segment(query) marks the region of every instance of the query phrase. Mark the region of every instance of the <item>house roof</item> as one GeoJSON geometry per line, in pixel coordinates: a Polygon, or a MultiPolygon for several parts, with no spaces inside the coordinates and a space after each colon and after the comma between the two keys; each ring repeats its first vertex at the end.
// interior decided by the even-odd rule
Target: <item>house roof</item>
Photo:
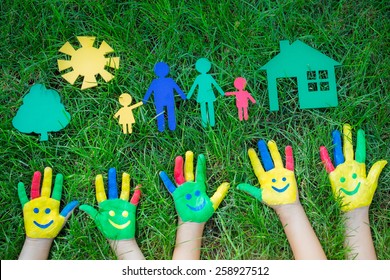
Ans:
{"type": "Polygon", "coordinates": [[[270,61],[260,68],[262,70],[280,70],[286,67],[291,68],[291,67],[296,68],[300,66],[304,66],[310,68],[310,65],[318,68],[318,66],[324,67],[328,68],[341,65],[340,63],[327,56],[323,54],[317,50],[311,47],[299,40],[297,40],[291,44],[290,44],[288,40],[280,41],[280,53],[270,60],[270,61]]]}

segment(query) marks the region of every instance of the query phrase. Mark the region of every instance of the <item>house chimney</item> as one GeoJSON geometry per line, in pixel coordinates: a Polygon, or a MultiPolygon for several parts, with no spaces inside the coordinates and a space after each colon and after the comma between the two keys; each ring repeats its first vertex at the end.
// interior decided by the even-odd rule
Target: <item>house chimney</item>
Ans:
{"type": "Polygon", "coordinates": [[[290,45],[288,40],[281,40],[280,43],[280,52],[282,52],[282,51],[287,49],[290,45]]]}

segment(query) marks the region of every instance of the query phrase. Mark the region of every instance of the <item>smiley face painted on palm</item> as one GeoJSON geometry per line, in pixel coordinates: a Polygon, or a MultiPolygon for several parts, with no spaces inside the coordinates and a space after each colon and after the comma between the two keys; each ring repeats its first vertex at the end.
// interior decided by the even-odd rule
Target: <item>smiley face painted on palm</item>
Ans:
{"type": "Polygon", "coordinates": [[[51,238],[57,235],[61,229],[64,223],[64,217],[59,214],[59,208],[60,202],[57,200],[45,197],[39,197],[25,204],[23,208],[23,211],[25,219],[25,225],[27,236],[34,238],[51,238]]]}
{"type": "Polygon", "coordinates": [[[272,205],[276,205],[287,204],[292,203],[296,201],[297,191],[296,180],[293,171],[288,170],[284,168],[276,168],[264,173],[267,175],[262,178],[260,183],[262,187],[263,191],[263,199],[267,204],[272,205]]]}
{"type": "Polygon", "coordinates": [[[134,237],[135,229],[134,223],[135,219],[136,206],[132,204],[127,201],[120,199],[114,199],[110,200],[106,200],[100,203],[99,206],[100,210],[96,218],[96,222],[99,228],[107,238],[116,240],[123,239],[129,239],[134,237]]]}
{"type": "Polygon", "coordinates": [[[196,182],[186,182],[178,188],[176,190],[173,194],[174,199],[176,208],[181,219],[185,222],[189,221],[192,222],[197,222],[199,223],[207,221],[214,213],[214,209],[211,201],[205,191],[205,185],[200,184],[196,182]]]}

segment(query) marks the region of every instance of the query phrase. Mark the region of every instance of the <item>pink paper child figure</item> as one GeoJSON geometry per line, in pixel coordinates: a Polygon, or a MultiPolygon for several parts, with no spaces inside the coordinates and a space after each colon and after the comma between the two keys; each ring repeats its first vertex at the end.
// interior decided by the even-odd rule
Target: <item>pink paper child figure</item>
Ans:
{"type": "Polygon", "coordinates": [[[129,106],[132,102],[132,98],[130,94],[126,93],[119,95],[119,102],[123,107],[119,110],[117,112],[114,116],[114,118],[118,118],[119,116],[119,124],[121,124],[123,128],[123,133],[126,134],[131,134],[132,132],[132,124],[136,122],[135,121],[132,110],[144,104],[141,102],[139,102],[131,106],[129,106]]]}
{"type": "Polygon", "coordinates": [[[235,79],[234,84],[235,88],[239,91],[231,92],[226,92],[225,94],[226,96],[235,95],[236,97],[236,105],[238,109],[238,116],[240,121],[244,120],[248,120],[248,98],[254,105],[256,102],[255,100],[248,91],[244,90],[247,82],[245,78],[241,77],[239,77],[235,79]]]}

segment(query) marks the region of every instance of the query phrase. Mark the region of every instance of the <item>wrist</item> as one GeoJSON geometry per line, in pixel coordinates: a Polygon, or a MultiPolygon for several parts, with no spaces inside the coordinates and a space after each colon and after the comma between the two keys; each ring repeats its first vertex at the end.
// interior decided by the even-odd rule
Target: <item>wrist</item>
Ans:
{"type": "Polygon", "coordinates": [[[368,219],[368,217],[369,207],[367,206],[365,207],[356,208],[350,211],[344,212],[344,217],[348,219],[357,220],[364,220],[368,219]]]}
{"type": "Polygon", "coordinates": [[[137,259],[144,259],[142,252],[140,256],[140,250],[136,241],[135,238],[131,238],[133,239],[118,240],[114,240],[108,239],[111,248],[117,256],[118,260],[137,259]]]}
{"type": "Polygon", "coordinates": [[[283,221],[281,222],[289,220],[292,218],[297,217],[297,213],[304,211],[303,210],[303,208],[299,201],[291,204],[289,204],[281,205],[273,207],[273,208],[281,221],[283,221]]]}
{"type": "Polygon", "coordinates": [[[19,256],[19,260],[46,260],[48,257],[52,243],[54,239],[55,238],[34,238],[26,237],[22,250],[19,256]]]}

